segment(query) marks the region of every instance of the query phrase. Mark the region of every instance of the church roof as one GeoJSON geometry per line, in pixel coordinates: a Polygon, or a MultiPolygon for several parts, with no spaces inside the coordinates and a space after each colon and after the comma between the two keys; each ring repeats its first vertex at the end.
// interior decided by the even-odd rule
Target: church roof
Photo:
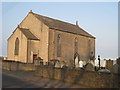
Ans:
{"type": "Polygon", "coordinates": [[[81,28],[77,25],[72,24],[65,22],[55,19],[40,15],[36,14],[32,12],[35,17],[37,18],[45,24],[51,29],[53,29],[66,32],[80,35],[88,37],[94,38],[96,37],[94,37],[90,34],[81,28]]]}
{"type": "Polygon", "coordinates": [[[33,40],[39,40],[32,32],[31,33],[29,29],[21,28],[19,28],[20,30],[28,39],[33,40]]]}

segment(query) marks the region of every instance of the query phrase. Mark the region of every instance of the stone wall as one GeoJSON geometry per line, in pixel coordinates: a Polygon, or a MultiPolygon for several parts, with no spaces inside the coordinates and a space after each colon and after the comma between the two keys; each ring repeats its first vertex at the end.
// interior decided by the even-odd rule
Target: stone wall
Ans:
{"type": "Polygon", "coordinates": [[[36,36],[36,37],[40,39],[40,41],[35,40],[31,40],[27,38],[26,37],[19,29],[19,28],[16,28],[16,31],[15,29],[10,37],[9,36],[8,43],[8,55],[7,55],[9,60],[19,61],[25,63],[32,63],[33,61],[33,54],[37,54],[37,57],[42,57],[40,58],[44,59],[44,63],[47,62],[48,62],[48,46],[49,30],[48,26],[47,26],[44,24],[39,20],[31,13],[28,13],[28,14],[24,19],[19,25],[20,28],[25,28],[30,30],[30,32],[36,36]],[[19,43],[19,55],[17,56],[14,55],[15,43],[16,38],[18,38],[20,42],[19,43]]]}
{"type": "Polygon", "coordinates": [[[8,48],[8,53],[7,57],[8,55],[8,60],[20,61],[24,63],[28,62],[27,61],[27,39],[25,35],[21,32],[19,28],[16,28],[12,35],[8,38],[8,46],[7,44],[8,48]],[[20,55],[15,55],[15,51],[14,53],[15,49],[15,43],[17,38],[18,38],[19,44],[19,49],[18,54],[20,55]]]}
{"type": "Polygon", "coordinates": [[[36,76],[40,76],[40,77],[52,79],[61,81],[74,84],[78,84],[89,87],[96,88],[111,88],[116,87],[114,88],[118,87],[118,75],[116,74],[106,73],[102,73],[93,71],[89,71],[79,70],[71,69],[65,68],[67,69],[59,68],[48,67],[46,66],[47,67],[44,66],[40,67],[42,66],[37,66],[35,72],[36,70],[35,74],[36,76]]]}
{"type": "Polygon", "coordinates": [[[28,64],[16,62],[8,61],[10,62],[6,61],[3,61],[2,64],[2,69],[9,70],[16,70],[14,71],[18,70],[27,71],[31,71],[35,70],[35,68],[34,64],[28,64]]]}
{"type": "Polygon", "coordinates": [[[13,70],[17,71],[18,70],[27,71],[31,71],[35,70],[35,75],[40,77],[45,78],[52,79],[65,82],[74,84],[78,84],[89,87],[96,88],[117,88],[119,83],[118,82],[119,78],[118,77],[120,74],[103,73],[92,71],[88,71],[75,69],[65,68],[56,68],[49,66],[36,66],[36,68],[34,64],[26,64],[17,62],[9,61],[10,62],[6,61],[3,61],[2,64],[2,69],[9,70],[13,70]]]}
{"type": "Polygon", "coordinates": [[[29,46],[28,51],[28,60],[32,61],[33,59],[32,60],[33,54],[37,54],[37,56],[42,58],[43,60],[44,58],[44,63],[47,62],[48,62],[48,40],[49,34],[48,35],[49,31],[49,30],[48,26],[47,26],[37,18],[35,17],[33,13],[30,12],[20,24],[21,27],[24,28],[28,28],[36,37],[40,39],[40,41],[37,41],[33,40],[29,41],[29,43],[28,48],[29,46]]]}
{"type": "Polygon", "coordinates": [[[80,60],[82,60],[88,62],[90,58],[90,53],[93,52],[93,56],[95,56],[95,39],[93,38],[91,38],[83,36],[70,33],[68,33],[56,30],[50,29],[49,32],[49,51],[48,49],[49,53],[49,60],[54,59],[56,59],[62,61],[66,61],[64,62],[68,65],[67,66],[73,67],[74,66],[73,62],[74,63],[75,50],[75,41],[77,37],[77,42],[78,46],[77,48],[77,52],[80,56],[80,60]],[[57,57],[57,39],[59,34],[60,36],[61,52],[61,57],[57,57]],[[90,39],[90,46],[88,43],[90,39]]]}

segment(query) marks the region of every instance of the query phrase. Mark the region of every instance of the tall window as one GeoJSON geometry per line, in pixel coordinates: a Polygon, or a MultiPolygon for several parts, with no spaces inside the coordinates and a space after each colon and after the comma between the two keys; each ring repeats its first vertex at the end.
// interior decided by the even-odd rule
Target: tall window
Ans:
{"type": "Polygon", "coordinates": [[[20,39],[16,38],[15,43],[15,50],[14,54],[17,55],[19,54],[19,40],[20,39]]]}
{"type": "MultiPolygon", "coordinates": [[[[74,41],[74,68],[75,66],[76,60],[75,60],[78,55],[78,41],[77,36],[74,41]]],[[[78,56],[78,58],[79,58],[79,57],[78,56]]]]}
{"type": "Polygon", "coordinates": [[[90,50],[91,52],[90,48],[91,44],[90,46],[90,38],[88,41],[88,53],[90,58],[91,55],[90,50]]]}
{"type": "Polygon", "coordinates": [[[78,40],[79,39],[75,38],[75,55],[78,51],[78,40]]]}
{"type": "Polygon", "coordinates": [[[60,33],[57,37],[57,57],[61,57],[61,40],[60,33]]]}

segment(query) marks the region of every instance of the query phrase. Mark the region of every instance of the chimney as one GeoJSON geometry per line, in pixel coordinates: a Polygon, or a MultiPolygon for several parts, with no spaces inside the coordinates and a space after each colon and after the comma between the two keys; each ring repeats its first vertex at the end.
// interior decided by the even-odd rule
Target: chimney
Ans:
{"type": "Polygon", "coordinates": [[[78,26],[78,21],[76,21],[76,25],[78,26]]]}
{"type": "Polygon", "coordinates": [[[19,24],[18,27],[19,28],[20,28],[19,24]]]}
{"type": "Polygon", "coordinates": [[[29,12],[29,13],[33,13],[31,9],[29,12]]]}

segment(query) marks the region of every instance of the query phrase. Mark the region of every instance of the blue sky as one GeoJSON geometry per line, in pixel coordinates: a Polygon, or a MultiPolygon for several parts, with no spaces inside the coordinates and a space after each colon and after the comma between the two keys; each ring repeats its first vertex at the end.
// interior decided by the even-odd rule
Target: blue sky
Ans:
{"type": "Polygon", "coordinates": [[[12,33],[15,29],[26,16],[30,10],[33,10],[33,12],[50,17],[64,21],[74,24],[75,24],[76,20],[80,21],[79,22],[79,26],[84,29],[91,34],[96,37],[96,59],[99,54],[101,57],[102,58],[117,58],[118,56],[118,3],[116,2],[22,2],[15,2],[17,3],[9,2],[5,2],[3,3],[2,4],[2,26],[3,34],[2,32],[3,44],[3,50],[2,55],[0,52],[0,55],[7,56],[7,39],[12,33]]]}

